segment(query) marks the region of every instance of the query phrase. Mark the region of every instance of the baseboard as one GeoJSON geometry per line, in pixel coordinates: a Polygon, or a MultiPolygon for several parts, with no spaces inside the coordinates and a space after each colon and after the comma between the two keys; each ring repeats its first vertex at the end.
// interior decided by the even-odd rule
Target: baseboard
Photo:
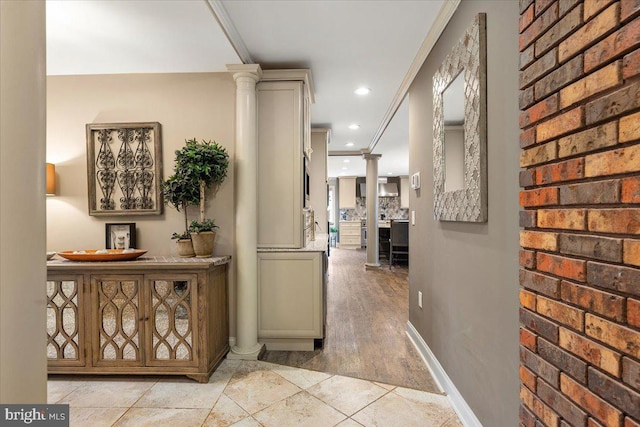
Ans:
{"type": "Polygon", "coordinates": [[[410,321],[407,321],[407,335],[418,351],[430,372],[440,390],[446,393],[453,408],[465,427],[482,427],[482,425],[453,383],[431,350],[410,321]]]}

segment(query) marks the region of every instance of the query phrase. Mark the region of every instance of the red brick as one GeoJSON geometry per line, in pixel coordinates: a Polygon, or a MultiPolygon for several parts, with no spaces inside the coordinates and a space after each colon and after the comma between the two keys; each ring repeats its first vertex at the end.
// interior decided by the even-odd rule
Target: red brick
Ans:
{"type": "Polygon", "coordinates": [[[519,172],[519,183],[520,187],[529,187],[535,185],[535,169],[529,169],[527,170],[523,170],[519,172]]]}
{"type": "MultiPolygon", "coordinates": [[[[587,384],[587,364],[575,356],[555,345],[541,338],[539,339],[537,344],[538,348],[537,352],[539,356],[550,363],[561,371],[571,376],[575,379],[584,384],[587,384]]],[[[554,409],[558,409],[549,402],[548,402],[554,409]]],[[[544,397],[539,394],[544,399],[544,397]]]]}
{"type": "Polygon", "coordinates": [[[560,256],[543,253],[537,253],[536,264],[538,271],[550,273],[554,275],[579,281],[584,281],[586,274],[586,261],[582,260],[567,258],[560,256]]]}
{"type": "Polygon", "coordinates": [[[577,158],[574,159],[542,166],[536,169],[536,184],[541,185],[584,178],[584,158],[577,158]]]}
{"type": "Polygon", "coordinates": [[[558,368],[552,365],[529,350],[521,346],[520,349],[520,360],[525,366],[537,375],[555,387],[559,387],[559,372],[558,368]]]}
{"type": "Polygon", "coordinates": [[[555,0],[537,0],[534,2],[535,8],[535,16],[538,16],[554,3],[555,0]]]}
{"type": "Polygon", "coordinates": [[[573,105],[585,99],[603,91],[616,86],[622,83],[621,73],[622,61],[616,61],[588,75],[584,78],[564,88],[560,92],[560,108],[563,109],[573,105]]]}
{"type": "Polygon", "coordinates": [[[618,427],[622,419],[622,414],[614,407],[564,374],[561,374],[561,391],[580,407],[599,420],[603,422],[606,427],[618,427]]]}
{"type": "Polygon", "coordinates": [[[522,14],[521,15],[519,21],[519,32],[522,33],[533,21],[535,16],[534,13],[534,6],[532,5],[522,14]]]}
{"type": "Polygon", "coordinates": [[[520,381],[532,391],[536,393],[536,378],[535,374],[525,367],[521,365],[519,371],[520,377],[520,381]]]}
{"type": "Polygon", "coordinates": [[[542,232],[524,230],[520,232],[520,247],[545,250],[553,251],[557,250],[558,233],[542,232]]]}
{"type": "Polygon", "coordinates": [[[560,328],[559,333],[559,346],[592,364],[615,376],[620,377],[621,368],[621,355],[591,340],[564,328],[560,328]]]}
{"type": "Polygon", "coordinates": [[[535,294],[524,289],[520,289],[520,293],[519,298],[521,306],[525,307],[533,311],[535,311],[536,307],[536,294],[535,294]]]}
{"type": "Polygon", "coordinates": [[[585,115],[586,124],[589,125],[624,114],[640,107],[640,83],[638,82],[625,86],[613,92],[589,102],[586,106],[586,117],[585,115]]]}
{"type": "Polygon", "coordinates": [[[591,367],[588,370],[588,383],[591,390],[625,412],[625,414],[640,420],[640,394],[623,385],[606,375],[605,375],[591,367]]]}
{"type": "MultiPolygon", "coordinates": [[[[559,45],[558,53],[560,63],[564,62],[568,59],[586,48],[608,32],[614,29],[618,23],[618,16],[619,4],[614,4],[592,20],[588,22],[577,31],[559,45]]],[[[588,6],[585,2],[585,13],[588,6]]],[[[601,3],[603,1],[597,0],[601,3]]]]}
{"type": "Polygon", "coordinates": [[[581,0],[560,0],[559,3],[559,16],[561,17],[563,16],[575,6],[577,5],[575,4],[581,3],[581,0]]]}
{"type": "Polygon", "coordinates": [[[640,359],[640,332],[631,329],[587,313],[585,316],[585,331],[587,335],[600,341],[637,359],[640,359]]]}
{"type": "Polygon", "coordinates": [[[627,301],[627,318],[628,324],[635,327],[640,328],[640,300],[637,300],[629,298],[627,301]]]}
{"type": "Polygon", "coordinates": [[[585,177],[593,177],[633,172],[640,172],[640,144],[629,146],[622,148],[601,153],[593,154],[586,156],[585,161],[585,177]]]}
{"type": "Polygon", "coordinates": [[[521,345],[529,349],[530,350],[535,352],[537,348],[537,336],[528,330],[524,328],[520,328],[519,340],[521,345]]]}
{"type": "Polygon", "coordinates": [[[591,285],[613,290],[619,292],[640,296],[640,270],[636,268],[607,264],[592,261],[588,261],[587,266],[587,282],[591,285]]]}
{"type": "Polygon", "coordinates": [[[524,207],[545,206],[558,204],[558,187],[548,187],[539,189],[520,191],[520,205],[524,207]]]}
{"type": "Polygon", "coordinates": [[[557,155],[557,146],[556,141],[551,141],[551,142],[533,147],[526,150],[521,151],[520,158],[520,166],[525,167],[550,161],[556,159],[557,155]]]}
{"type": "Polygon", "coordinates": [[[541,209],[537,211],[537,224],[539,228],[561,229],[582,230],[586,230],[586,210],[582,209],[541,209]]]}
{"type": "Polygon", "coordinates": [[[553,343],[558,343],[558,339],[559,329],[558,325],[550,321],[543,317],[523,308],[519,309],[519,316],[520,324],[553,343]]]}
{"type": "Polygon", "coordinates": [[[640,0],[621,0],[621,20],[624,21],[633,15],[640,11],[640,0]]]}
{"type": "Polygon", "coordinates": [[[570,132],[581,127],[583,122],[583,111],[580,106],[539,124],[536,128],[536,141],[543,142],[570,132]]]}
{"type": "Polygon", "coordinates": [[[583,55],[580,54],[553,71],[543,78],[536,82],[534,88],[535,96],[535,100],[540,100],[547,97],[547,96],[582,76],[584,72],[583,69],[583,55]]]}
{"type": "Polygon", "coordinates": [[[581,410],[557,390],[540,380],[538,380],[537,391],[538,396],[554,410],[565,420],[569,422],[571,426],[583,426],[586,424],[587,414],[581,410]]]}
{"type": "Polygon", "coordinates": [[[636,19],[587,50],[584,55],[584,71],[587,72],[623,54],[632,49],[636,48],[640,42],[640,19],[636,19]]]}
{"type": "Polygon", "coordinates": [[[624,259],[623,258],[624,263],[629,265],[636,266],[640,266],[640,240],[626,239],[625,238],[623,247],[624,259]]]}
{"type": "Polygon", "coordinates": [[[563,39],[575,29],[579,27],[582,23],[582,5],[580,5],[573,9],[550,29],[541,36],[535,43],[535,52],[537,57],[541,55],[550,48],[557,45],[559,41],[563,39]]]}
{"type": "Polygon", "coordinates": [[[536,310],[538,313],[552,319],[557,322],[570,327],[576,330],[580,331],[584,329],[584,311],[539,295],[537,297],[536,310]]]}
{"type": "Polygon", "coordinates": [[[535,272],[521,269],[519,273],[519,281],[521,286],[554,298],[559,298],[560,292],[560,282],[558,279],[535,272]]]}
{"type": "Polygon", "coordinates": [[[519,70],[523,70],[531,65],[535,59],[535,45],[532,44],[527,48],[520,53],[519,60],[519,70]]]}
{"type": "Polygon", "coordinates": [[[621,201],[624,203],[640,203],[640,176],[632,176],[634,177],[625,178],[621,180],[621,201]]]}
{"type": "Polygon", "coordinates": [[[528,389],[522,385],[520,395],[520,400],[539,418],[543,421],[546,427],[558,427],[559,419],[558,415],[548,406],[543,402],[528,389]]]}
{"type": "Polygon", "coordinates": [[[567,234],[562,233],[559,237],[558,242],[558,249],[562,254],[575,255],[606,261],[622,262],[622,239],[618,239],[596,236],[587,235],[567,234]]]}
{"type": "Polygon", "coordinates": [[[561,138],[558,142],[558,157],[562,158],[592,151],[602,148],[617,145],[618,129],[617,122],[613,121],[602,125],[561,138]]]}
{"type": "Polygon", "coordinates": [[[640,422],[637,422],[628,417],[626,417],[625,420],[624,427],[640,427],[640,422]]]}
{"type": "Polygon", "coordinates": [[[625,317],[625,298],[620,296],[602,291],[588,286],[584,286],[565,281],[561,282],[561,298],[565,301],[581,307],[591,312],[594,312],[617,321],[622,322],[625,317]]]}
{"type": "Polygon", "coordinates": [[[588,227],[589,231],[609,233],[634,234],[640,234],[640,209],[592,209],[588,211],[588,227]]]}
{"type": "Polygon", "coordinates": [[[532,269],[535,268],[535,252],[521,249],[519,252],[519,262],[521,266],[532,269]]]}
{"type": "Polygon", "coordinates": [[[557,56],[555,51],[551,51],[537,60],[527,68],[520,72],[520,89],[526,88],[557,65],[557,56]]]}
{"type": "Polygon", "coordinates": [[[578,184],[566,185],[560,187],[560,204],[563,205],[617,203],[620,201],[620,180],[610,180],[606,181],[595,181],[578,184]]]}
{"type": "Polygon", "coordinates": [[[592,418],[589,418],[587,423],[587,427],[604,427],[603,424],[599,423],[599,422],[592,418]]]}
{"type": "Polygon", "coordinates": [[[633,77],[640,74],[640,49],[639,49],[623,57],[622,75],[625,80],[633,77]]]}
{"type": "Polygon", "coordinates": [[[584,18],[585,22],[587,21],[613,1],[614,0],[584,0],[584,18]]]}
{"type": "Polygon", "coordinates": [[[627,357],[622,357],[622,364],[623,382],[636,390],[640,391],[640,363],[631,359],[627,357]]]}
{"type": "Polygon", "coordinates": [[[640,112],[620,118],[619,125],[619,143],[629,142],[640,139],[640,112]]]}
{"type": "MultiPolygon", "coordinates": [[[[519,92],[519,107],[522,111],[532,105],[535,101],[534,91],[534,87],[530,87],[526,89],[519,92]]],[[[525,65],[527,64],[522,63],[525,65]]],[[[524,60],[527,58],[523,59],[524,60]]]]}
{"type": "Polygon", "coordinates": [[[531,228],[536,227],[537,223],[537,211],[532,210],[519,211],[519,226],[525,228],[531,228]]]}
{"type": "Polygon", "coordinates": [[[535,136],[535,128],[532,128],[521,132],[520,137],[520,147],[522,148],[526,148],[536,143],[535,136]]]}
{"type": "Polygon", "coordinates": [[[521,422],[520,427],[535,427],[536,420],[535,416],[525,405],[521,403],[519,411],[519,418],[521,422]]]}
{"type": "Polygon", "coordinates": [[[534,41],[558,19],[558,9],[557,4],[555,4],[533,22],[525,31],[520,34],[519,43],[519,50],[521,51],[534,41]]]}
{"type": "Polygon", "coordinates": [[[555,94],[534,105],[525,111],[520,113],[520,127],[522,128],[536,122],[558,111],[558,95],[555,94]]]}

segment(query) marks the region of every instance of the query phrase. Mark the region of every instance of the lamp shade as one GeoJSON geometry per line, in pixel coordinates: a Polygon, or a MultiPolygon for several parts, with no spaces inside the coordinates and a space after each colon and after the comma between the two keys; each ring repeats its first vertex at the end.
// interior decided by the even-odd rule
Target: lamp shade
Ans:
{"type": "Polygon", "coordinates": [[[55,169],[55,165],[51,163],[46,163],[46,195],[56,195],[56,182],[55,169]]]}

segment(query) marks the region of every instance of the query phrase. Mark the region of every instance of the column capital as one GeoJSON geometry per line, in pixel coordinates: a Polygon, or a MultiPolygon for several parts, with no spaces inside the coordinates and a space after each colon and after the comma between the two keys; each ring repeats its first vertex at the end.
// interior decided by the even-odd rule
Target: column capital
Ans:
{"type": "Polygon", "coordinates": [[[381,154],[363,153],[362,155],[363,159],[368,160],[375,160],[377,161],[381,156],[381,154]]]}
{"type": "Polygon", "coordinates": [[[259,64],[227,64],[226,66],[228,71],[233,75],[234,80],[243,77],[247,77],[251,78],[256,82],[260,81],[262,77],[262,70],[259,64]]]}

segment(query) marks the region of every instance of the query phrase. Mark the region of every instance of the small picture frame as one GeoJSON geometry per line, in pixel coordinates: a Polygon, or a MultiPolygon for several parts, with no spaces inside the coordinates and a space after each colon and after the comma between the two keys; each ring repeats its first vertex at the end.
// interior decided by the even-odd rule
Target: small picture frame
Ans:
{"type": "Polygon", "coordinates": [[[105,249],[123,249],[136,248],[136,223],[107,223],[105,226],[105,249]]]}

